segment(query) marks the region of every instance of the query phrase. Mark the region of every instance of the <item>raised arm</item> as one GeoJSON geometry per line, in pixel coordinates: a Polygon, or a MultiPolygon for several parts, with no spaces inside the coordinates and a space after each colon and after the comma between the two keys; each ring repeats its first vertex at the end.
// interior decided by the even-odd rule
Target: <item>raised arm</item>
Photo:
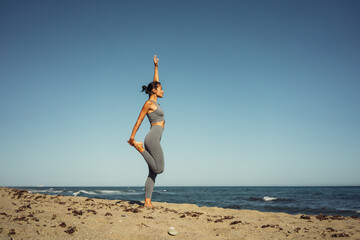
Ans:
{"type": "Polygon", "coordinates": [[[136,132],[137,132],[143,120],[151,105],[151,103],[150,101],[146,101],[143,107],[135,124],[130,138],[128,141],[129,144],[133,146],[134,145],[136,132]]]}
{"type": "Polygon", "coordinates": [[[158,63],[159,59],[155,57],[157,56],[155,54],[154,56],[154,62],[155,68],[154,73],[154,77],[153,81],[158,82],[159,82],[158,67],[158,63]]]}

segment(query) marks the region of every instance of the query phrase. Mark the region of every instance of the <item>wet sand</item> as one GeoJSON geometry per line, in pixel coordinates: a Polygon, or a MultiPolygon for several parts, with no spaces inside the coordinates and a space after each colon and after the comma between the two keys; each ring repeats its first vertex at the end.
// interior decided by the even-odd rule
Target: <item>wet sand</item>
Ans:
{"type": "Polygon", "coordinates": [[[149,209],[143,208],[143,202],[137,202],[113,200],[94,199],[83,197],[58,196],[33,193],[29,193],[25,190],[5,188],[0,188],[0,239],[27,239],[116,239],[120,240],[149,239],[207,239],[332,239],[336,238],[345,239],[360,239],[360,219],[355,217],[300,215],[291,215],[283,213],[270,213],[251,210],[237,210],[212,207],[201,207],[191,204],[174,204],[159,202],[153,202],[155,209],[149,209]],[[168,231],[170,227],[174,227],[179,233],[175,236],[169,235],[168,231]]]}

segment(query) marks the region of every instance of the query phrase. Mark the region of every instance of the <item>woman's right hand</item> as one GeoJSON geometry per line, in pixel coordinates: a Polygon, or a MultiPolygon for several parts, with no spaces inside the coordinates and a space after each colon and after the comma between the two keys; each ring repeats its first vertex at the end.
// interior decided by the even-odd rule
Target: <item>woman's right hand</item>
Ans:
{"type": "Polygon", "coordinates": [[[157,66],[158,66],[158,63],[159,59],[155,57],[158,55],[154,55],[153,61],[154,59],[154,65],[157,66]]]}

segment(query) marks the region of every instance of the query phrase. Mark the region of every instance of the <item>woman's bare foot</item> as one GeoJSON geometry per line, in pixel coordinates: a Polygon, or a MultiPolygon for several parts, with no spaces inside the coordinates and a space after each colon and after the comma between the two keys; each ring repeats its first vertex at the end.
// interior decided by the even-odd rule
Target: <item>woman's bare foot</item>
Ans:
{"type": "Polygon", "coordinates": [[[133,146],[141,153],[145,150],[143,146],[143,143],[141,142],[134,142],[134,145],[133,146]]]}
{"type": "Polygon", "coordinates": [[[145,198],[145,200],[144,207],[149,208],[154,208],[154,207],[151,202],[151,199],[149,198],[145,198]]]}

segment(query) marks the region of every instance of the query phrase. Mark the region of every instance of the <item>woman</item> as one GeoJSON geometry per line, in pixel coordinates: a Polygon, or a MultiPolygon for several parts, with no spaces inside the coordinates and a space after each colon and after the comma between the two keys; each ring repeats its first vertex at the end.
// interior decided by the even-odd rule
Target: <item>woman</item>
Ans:
{"type": "Polygon", "coordinates": [[[158,60],[155,54],[154,61],[155,68],[153,81],[147,87],[142,85],[143,91],[149,95],[149,99],[145,102],[133,129],[131,136],[128,142],[131,146],[133,146],[141,153],[148,165],[149,169],[149,173],[145,185],[145,202],[144,207],[148,207],[152,208],[154,207],[151,202],[151,198],[156,176],[164,171],[164,158],[162,149],[160,143],[161,138],[164,128],[165,123],[164,118],[164,113],[157,101],[158,98],[162,98],[164,93],[158,77],[158,60]],[[135,142],[135,136],[146,114],[148,116],[151,126],[150,130],[144,140],[145,149],[142,142],[135,142]]]}

